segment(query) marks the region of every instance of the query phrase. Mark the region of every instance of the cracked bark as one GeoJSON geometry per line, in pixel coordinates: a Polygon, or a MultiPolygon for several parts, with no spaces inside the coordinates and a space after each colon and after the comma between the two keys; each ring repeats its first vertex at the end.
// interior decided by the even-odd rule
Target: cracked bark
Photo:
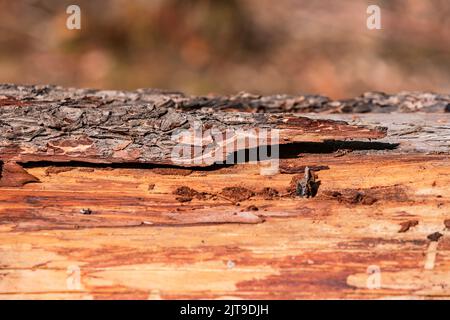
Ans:
{"type": "MultiPolygon", "coordinates": [[[[274,114],[261,114],[237,112],[209,112],[201,108],[197,110],[187,110],[187,106],[201,105],[202,98],[186,97],[182,95],[149,90],[134,92],[82,90],[54,87],[21,87],[2,85],[0,89],[0,160],[7,163],[38,161],[60,162],[75,161],[97,163],[134,163],[173,164],[187,166],[205,166],[224,161],[229,154],[226,147],[250,139],[263,130],[267,130],[267,144],[274,144],[270,139],[270,135],[275,132],[279,135],[279,144],[298,142],[314,142],[328,140],[367,139],[377,139],[385,136],[385,129],[381,127],[368,127],[348,124],[342,121],[311,119],[290,113],[274,114]],[[199,161],[190,161],[195,155],[185,161],[174,162],[173,153],[175,148],[201,148],[203,158],[199,161]],[[192,139],[177,134],[184,131],[193,134],[194,130],[201,133],[203,139],[192,139]]],[[[14,185],[13,180],[4,175],[11,171],[5,170],[0,185],[14,185]]],[[[27,181],[23,175],[18,181],[27,181]]]]}
{"type": "Polygon", "coordinates": [[[21,86],[10,84],[0,84],[0,97],[2,94],[4,99],[0,104],[7,103],[16,99],[21,101],[36,100],[51,102],[60,102],[64,100],[69,103],[85,99],[102,104],[144,103],[156,103],[161,100],[171,99],[171,106],[184,111],[199,110],[210,112],[225,111],[270,113],[290,112],[295,113],[388,113],[396,112],[405,113],[417,112],[438,113],[450,113],[450,95],[427,92],[402,92],[395,94],[388,94],[380,92],[367,92],[357,97],[349,99],[333,100],[325,96],[317,95],[289,95],[283,94],[264,96],[244,92],[229,96],[190,96],[179,92],[154,89],[139,89],[135,91],[120,91],[66,88],[56,86],[47,85],[39,86],[21,86]]]}
{"type": "MultiPolygon", "coordinates": [[[[81,90],[46,86],[26,87],[2,85],[0,96],[3,172],[0,196],[0,298],[165,298],[188,299],[253,298],[257,299],[346,298],[450,298],[448,271],[450,267],[448,229],[450,198],[450,113],[445,113],[447,96],[422,94],[367,94],[341,104],[322,97],[260,97],[243,94],[231,97],[194,97],[154,90],[141,90],[134,92],[81,90]],[[287,140],[280,141],[279,173],[269,177],[260,174],[260,167],[253,162],[230,166],[178,167],[164,165],[166,158],[147,151],[148,131],[163,142],[172,136],[173,127],[187,128],[200,117],[205,125],[217,125],[221,130],[266,128],[280,131],[287,140]],[[315,171],[321,183],[316,197],[307,199],[291,193],[304,176],[305,166],[315,171]],[[381,266],[382,278],[379,290],[367,290],[368,266],[381,266]],[[79,266],[82,287],[80,291],[66,290],[72,266],[79,266]],[[41,181],[15,189],[4,186],[35,181],[41,181]],[[136,158],[121,151],[137,150],[143,154],[136,158]],[[387,132],[375,128],[381,125],[387,127],[387,132]],[[254,114],[261,111],[271,114],[254,114]]],[[[159,144],[160,150],[170,150],[171,144],[159,144]]]]}

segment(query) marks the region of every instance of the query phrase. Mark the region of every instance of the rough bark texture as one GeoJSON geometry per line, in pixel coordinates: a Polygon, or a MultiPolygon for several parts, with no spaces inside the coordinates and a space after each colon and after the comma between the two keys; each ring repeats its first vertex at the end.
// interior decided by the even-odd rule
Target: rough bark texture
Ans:
{"type": "MultiPolygon", "coordinates": [[[[301,120],[284,132],[287,138],[297,142],[280,145],[279,174],[264,176],[258,163],[185,168],[158,164],[148,165],[112,161],[89,163],[81,152],[75,155],[82,162],[56,163],[40,154],[22,167],[11,160],[10,155],[24,159],[20,152],[2,152],[3,165],[2,180],[8,182],[0,188],[0,298],[64,298],[68,299],[117,298],[161,299],[188,298],[450,298],[450,114],[438,108],[437,112],[420,113],[358,114],[303,114],[308,119],[313,118],[319,121],[301,120]],[[306,167],[312,169],[319,184],[316,197],[307,198],[296,195],[297,187],[304,177],[306,167]],[[327,124],[342,140],[323,140],[330,132],[303,133],[305,122],[327,124]],[[381,125],[388,128],[386,135],[367,130],[381,125]],[[6,187],[19,180],[23,183],[40,181],[19,187],[6,187]],[[378,135],[376,141],[363,139],[374,132],[378,135]],[[308,139],[298,139],[299,129],[308,139]]],[[[1,111],[3,115],[52,106],[50,111],[41,117],[62,121],[56,114],[65,108],[85,111],[84,116],[105,108],[113,113],[128,107],[120,125],[139,131],[132,124],[131,106],[144,106],[142,99],[161,97],[160,92],[145,90],[145,98],[129,99],[131,93],[99,92],[73,89],[2,86],[1,111]],[[71,94],[70,105],[60,105],[71,94]],[[104,99],[111,100],[103,106],[104,99]]],[[[257,116],[250,113],[239,117],[239,121],[221,122],[222,127],[272,125],[268,115],[257,116]]],[[[87,126],[79,127],[69,120],[60,129],[43,126],[49,132],[60,131],[66,139],[87,126]]],[[[28,130],[17,130],[17,136],[2,141],[24,145],[49,138],[44,135],[27,142],[28,130]]],[[[12,118],[20,126],[36,123],[41,116],[24,116],[12,118]]],[[[178,115],[208,114],[194,105],[178,115]]],[[[169,94],[176,106],[166,108],[180,109],[178,99],[187,99],[179,94],[169,94]]],[[[114,138],[135,137],[123,131],[113,133],[114,138]]],[[[231,119],[237,114],[229,113],[219,119],[231,119]]],[[[292,115],[277,114],[278,120],[292,115]]]]}
{"type": "MultiPolygon", "coordinates": [[[[59,102],[66,100],[69,104],[84,98],[96,103],[111,105],[122,105],[126,103],[157,104],[170,98],[170,105],[181,110],[230,111],[269,113],[289,112],[298,113],[312,112],[317,113],[383,113],[400,112],[404,113],[417,112],[437,113],[450,112],[450,94],[438,94],[427,92],[403,92],[396,94],[387,94],[379,92],[368,92],[356,98],[341,100],[333,100],[327,97],[318,95],[282,95],[262,96],[244,92],[231,96],[189,96],[179,92],[154,89],[139,89],[135,91],[119,91],[65,88],[57,86],[19,86],[11,84],[0,84],[0,95],[25,101],[30,100],[38,100],[50,102],[59,102]]],[[[7,103],[8,99],[2,101],[7,103]]]]}
{"type": "MultiPolygon", "coordinates": [[[[278,130],[281,144],[292,142],[371,138],[381,138],[386,134],[383,128],[368,128],[361,126],[350,126],[341,121],[314,120],[290,114],[264,114],[188,111],[180,111],[180,103],[195,105],[199,99],[151,91],[144,94],[113,91],[107,92],[44,87],[42,90],[35,87],[4,87],[0,89],[0,159],[7,161],[77,161],[111,163],[119,162],[173,164],[172,154],[173,148],[181,143],[200,147],[208,151],[211,155],[222,150],[222,146],[244,139],[262,129],[278,130]],[[201,130],[203,137],[202,141],[185,141],[173,136],[181,130],[201,130]],[[225,138],[217,142],[215,134],[225,138]]],[[[222,160],[226,159],[226,154],[218,158],[222,160]]]]}

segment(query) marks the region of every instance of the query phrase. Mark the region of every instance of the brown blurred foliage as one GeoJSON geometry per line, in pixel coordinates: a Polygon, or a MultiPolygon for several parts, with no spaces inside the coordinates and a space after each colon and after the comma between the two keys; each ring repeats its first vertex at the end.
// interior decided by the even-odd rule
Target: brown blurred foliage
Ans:
{"type": "Polygon", "coordinates": [[[265,94],[278,93],[320,93],[336,98],[354,96],[369,90],[392,92],[403,90],[426,90],[449,93],[450,84],[450,1],[446,0],[339,0],[277,0],[126,0],[90,1],[41,0],[17,1],[0,0],[0,82],[31,83],[52,83],[67,86],[124,89],[143,87],[155,87],[181,90],[192,94],[219,93],[234,93],[242,90],[265,94]],[[70,4],[79,4],[82,12],[82,30],[66,30],[66,7],[70,4]],[[366,9],[369,4],[378,4],[382,9],[382,30],[367,30],[366,25],[366,9]]]}

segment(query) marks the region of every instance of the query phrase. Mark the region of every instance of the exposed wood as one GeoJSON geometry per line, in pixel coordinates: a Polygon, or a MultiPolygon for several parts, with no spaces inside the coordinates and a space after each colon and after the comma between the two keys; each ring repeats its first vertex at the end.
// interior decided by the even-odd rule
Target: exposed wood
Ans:
{"type": "Polygon", "coordinates": [[[256,165],[247,164],[205,173],[195,171],[189,175],[163,175],[144,169],[79,168],[47,175],[46,168],[39,167],[26,169],[41,180],[41,184],[29,184],[21,188],[1,189],[0,265],[0,297],[5,298],[238,298],[320,298],[449,297],[450,243],[444,220],[449,219],[450,197],[450,164],[447,157],[440,155],[410,155],[405,158],[377,155],[361,158],[350,154],[339,158],[322,155],[312,155],[293,160],[301,164],[325,164],[331,168],[317,173],[322,183],[317,196],[311,199],[290,197],[269,199],[257,194],[267,185],[283,194],[295,174],[282,174],[272,177],[261,176],[256,165]],[[200,192],[219,194],[226,187],[240,186],[255,192],[255,196],[236,204],[221,198],[203,200],[194,198],[191,202],[180,203],[172,192],[181,186],[189,186],[200,192]],[[334,192],[349,193],[361,192],[377,199],[373,204],[340,200],[332,196],[334,192]],[[424,269],[431,241],[426,236],[438,231],[445,235],[438,241],[432,270],[424,269]],[[369,276],[366,272],[370,265],[377,265],[381,270],[381,289],[367,289],[366,282],[369,276]],[[81,288],[73,290],[65,284],[74,265],[80,269],[81,288]],[[419,224],[400,234],[401,223],[412,219],[418,220],[419,224]],[[251,224],[220,224],[235,211],[237,215],[234,221],[251,224]],[[91,208],[91,216],[80,213],[82,208],[91,208]]]}
{"type": "MultiPolygon", "coordinates": [[[[0,298],[64,298],[68,299],[111,298],[163,299],[186,298],[450,298],[450,158],[449,135],[450,113],[367,114],[307,114],[302,117],[349,122],[327,122],[349,128],[388,127],[387,135],[374,141],[359,137],[355,140],[308,140],[280,146],[279,174],[261,175],[262,163],[248,163],[185,168],[158,164],[69,162],[31,161],[21,167],[7,160],[2,173],[21,172],[22,179],[37,179],[41,183],[29,183],[20,187],[2,186],[0,190],[0,298]],[[296,189],[304,177],[306,167],[312,169],[320,182],[317,195],[309,198],[297,196],[296,189]]],[[[19,94],[12,102],[4,103],[2,108],[26,102],[19,94]]],[[[122,105],[116,91],[117,106],[122,105]]],[[[196,110],[184,114],[207,112],[196,110]]]]}
{"type": "Polygon", "coordinates": [[[387,94],[379,92],[368,92],[356,98],[341,100],[333,100],[327,97],[318,95],[282,95],[262,96],[243,92],[239,94],[230,96],[191,96],[178,92],[153,89],[141,89],[134,91],[119,91],[65,88],[57,86],[19,86],[11,84],[0,84],[0,91],[4,98],[1,104],[15,103],[16,99],[26,106],[28,100],[38,100],[50,102],[58,102],[65,101],[69,104],[84,99],[104,104],[147,103],[151,104],[161,102],[161,98],[170,98],[174,107],[186,111],[190,110],[217,111],[227,111],[275,113],[285,112],[300,113],[314,112],[319,113],[383,113],[402,112],[407,113],[421,111],[419,112],[441,113],[450,112],[450,94],[438,94],[427,92],[403,92],[396,94],[387,94]]]}
{"type": "MultiPolygon", "coordinates": [[[[146,94],[145,101],[141,99],[133,101],[133,93],[109,92],[108,97],[110,102],[93,95],[82,95],[73,90],[59,91],[38,91],[30,89],[35,95],[22,95],[8,89],[0,90],[0,116],[1,120],[0,133],[0,159],[4,161],[24,162],[35,161],[78,161],[100,163],[143,163],[174,164],[173,157],[174,148],[182,144],[193,148],[198,147],[209,151],[207,159],[198,163],[187,162],[182,165],[210,165],[218,161],[223,162],[228,154],[220,154],[225,146],[256,135],[262,130],[268,130],[267,137],[276,129],[280,144],[303,141],[344,140],[348,139],[381,138],[386,134],[384,128],[368,128],[361,126],[350,126],[341,121],[315,120],[291,114],[264,114],[187,111],[177,110],[175,99],[170,94],[158,93],[146,94]],[[180,129],[192,133],[193,138],[180,135],[180,129]],[[201,136],[195,140],[194,131],[200,131],[201,136]],[[122,100],[125,94],[128,100],[122,100]]],[[[195,103],[196,98],[189,100],[185,97],[184,102],[195,103]]],[[[275,144],[269,140],[267,144],[275,144]]]]}

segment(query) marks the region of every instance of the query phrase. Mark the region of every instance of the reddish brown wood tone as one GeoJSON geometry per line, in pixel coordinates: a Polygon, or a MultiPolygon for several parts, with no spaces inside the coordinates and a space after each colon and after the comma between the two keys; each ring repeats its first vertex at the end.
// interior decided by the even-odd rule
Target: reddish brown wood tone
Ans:
{"type": "MultiPolygon", "coordinates": [[[[366,114],[307,114],[302,116],[348,122],[336,134],[343,138],[346,128],[389,128],[375,140],[360,136],[352,140],[351,134],[338,141],[306,140],[280,148],[280,171],[273,175],[261,175],[261,165],[257,163],[185,168],[156,164],[150,165],[100,162],[56,163],[37,157],[22,166],[6,160],[3,166],[0,193],[0,299],[113,299],[248,298],[252,299],[345,298],[450,298],[450,174],[449,147],[450,115],[442,113],[366,114]],[[303,198],[295,195],[296,182],[303,178],[305,166],[313,169],[320,183],[317,195],[312,198],[303,198]]],[[[8,106],[31,103],[25,99],[7,94],[8,106]]],[[[303,128],[304,123],[292,123],[295,128],[303,128]]]]}

